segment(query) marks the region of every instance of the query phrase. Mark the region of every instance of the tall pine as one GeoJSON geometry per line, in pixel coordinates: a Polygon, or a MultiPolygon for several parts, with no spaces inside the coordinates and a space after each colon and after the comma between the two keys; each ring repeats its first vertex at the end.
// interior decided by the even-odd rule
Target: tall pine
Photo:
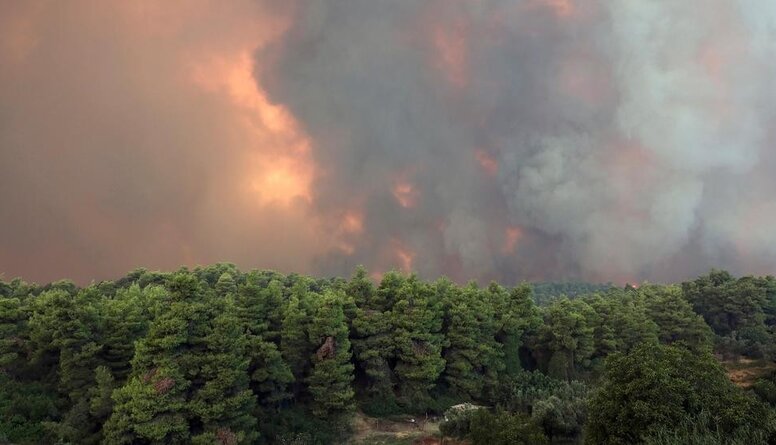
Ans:
{"type": "Polygon", "coordinates": [[[133,364],[132,376],[126,384],[114,393],[115,406],[113,414],[104,427],[107,443],[184,443],[219,444],[252,443],[257,437],[256,420],[252,415],[255,401],[248,386],[247,368],[241,326],[229,301],[222,298],[215,298],[203,289],[194,274],[180,272],[173,276],[168,284],[169,297],[152,323],[147,336],[139,342],[133,364]]]}

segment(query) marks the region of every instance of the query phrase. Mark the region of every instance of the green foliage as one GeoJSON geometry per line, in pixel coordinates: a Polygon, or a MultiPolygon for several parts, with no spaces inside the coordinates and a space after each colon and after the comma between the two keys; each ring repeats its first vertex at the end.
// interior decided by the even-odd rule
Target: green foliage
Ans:
{"type": "Polygon", "coordinates": [[[241,327],[249,362],[247,371],[251,381],[251,387],[262,405],[268,407],[276,407],[292,396],[289,387],[294,381],[294,376],[274,341],[278,336],[280,313],[276,308],[280,301],[280,284],[273,280],[268,287],[263,289],[256,285],[253,274],[244,285],[240,286],[235,297],[235,313],[241,327]]]}
{"type": "Polygon", "coordinates": [[[615,352],[627,352],[642,343],[656,341],[659,329],[658,325],[648,317],[643,304],[634,296],[634,292],[626,292],[619,290],[613,290],[605,295],[597,294],[584,298],[597,314],[598,320],[594,325],[594,349],[593,358],[603,358],[615,352]]]}
{"type": "Polygon", "coordinates": [[[499,413],[493,414],[485,410],[478,410],[471,416],[469,436],[473,445],[536,445],[549,444],[548,440],[539,427],[528,417],[522,414],[499,413]]]}
{"type": "Polygon", "coordinates": [[[507,412],[517,412],[530,415],[534,422],[541,427],[549,438],[574,438],[580,435],[583,429],[587,416],[588,389],[584,383],[576,381],[569,382],[552,378],[539,372],[522,372],[516,375],[503,378],[496,392],[497,396],[494,401],[497,407],[507,412]]]}
{"type": "Polygon", "coordinates": [[[555,300],[563,297],[574,298],[591,294],[602,293],[614,288],[614,285],[610,283],[602,284],[594,284],[582,282],[569,281],[567,282],[554,282],[534,283],[530,285],[535,303],[540,306],[546,306],[550,304],[555,300]]]}
{"type": "Polygon", "coordinates": [[[582,300],[570,300],[565,297],[548,306],[544,312],[544,324],[540,327],[534,340],[534,345],[546,360],[545,368],[550,376],[561,379],[572,380],[582,371],[590,367],[592,356],[595,350],[594,327],[599,320],[596,313],[591,306],[582,300]]]}
{"type": "Polygon", "coordinates": [[[673,427],[678,419],[692,418],[706,411],[714,414],[707,428],[733,434],[750,424],[758,425],[767,435],[773,428],[772,416],[763,405],[744,394],[729,381],[721,366],[710,353],[695,353],[682,347],[660,345],[655,343],[645,343],[627,354],[614,354],[608,359],[605,380],[595,392],[590,403],[590,420],[587,426],[587,440],[595,444],[627,444],[640,443],[648,436],[673,427]]]}
{"type": "Polygon", "coordinates": [[[647,316],[658,326],[658,339],[665,344],[681,343],[695,351],[701,352],[710,350],[712,333],[701,316],[693,312],[692,308],[683,297],[680,289],[675,286],[667,286],[645,285],[638,290],[638,294],[645,307],[647,316]]]}
{"type": "Polygon", "coordinates": [[[347,287],[347,293],[355,302],[357,306],[352,324],[351,336],[357,365],[365,375],[367,379],[366,387],[369,393],[370,405],[382,404],[386,407],[376,407],[378,411],[392,412],[395,405],[393,374],[389,363],[395,355],[392,335],[391,312],[386,309],[381,301],[376,298],[376,291],[363,268],[358,268],[347,287]]]}
{"type": "Polygon", "coordinates": [[[287,307],[283,324],[281,338],[280,349],[283,358],[290,368],[296,381],[302,381],[305,377],[308,371],[310,364],[309,358],[314,349],[314,345],[311,344],[307,333],[310,320],[309,316],[296,296],[292,296],[290,301],[287,307]]]}
{"type": "Polygon", "coordinates": [[[744,445],[774,443],[769,441],[769,435],[757,426],[753,425],[744,425],[731,434],[719,428],[710,428],[709,425],[714,425],[714,415],[706,410],[695,416],[686,416],[669,427],[662,426],[646,437],[644,441],[644,445],[744,445]]]}
{"type": "Polygon", "coordinates": [[[467,400],[474,400],[482,395],[485,388],[494,386],[504,366],[502,358],[502,348],[495,338],[499,327],[495,315],[495,307],[487,298],[490,294],[483,293],[473,283],[460,290],[447,280],[440,280],[436,285],[436,293],[440,296],[445,308],[444,332],[448,342],[443,354],[446,365],[442,378],[452,391],[467,400]]]}
{"type": "Polygon", "coordinates": [[[763,401],[776,409],[776,371],[772,371],[765,376],[757,380],[752,387],[754,393],[763,401]]]}
{"type": "Polygon", "coordinates": [[[348,336],[348,329],[343,310],[343,297],[333,292],[327,292],[323,296],[316,313],[312,321],[309,333],[311,343],[318,346],[316,353],[311,358],[313,367],[307,380],[309,384],[309,390],[313,398],[312,413],[321,418],[341,422],[343,418],[354,409],[354,392],[351,385],[353,378],[353,366],[350,361],[351,357],[350,342],[348,336]]]}
{"type": "Polygon", "coordinates": [[[429,390],[434,387],[445,366],[445,361],[442,356],[442,348],[447,344],[442,331],[442,306],[432,297],[433,287],[420,281],[413,275],[402,286],[398,292],[398,298],[392,310],[393,341],[396,352],[396,364],[394,369],[403,403],[411,410],[423,411],[430,403],[429,390]]]}
{"type": "Polygon", "coordinates": [[[471,405],[463,405],[448,409],[444,412],[443,419],[439,426],[441,434],[446,437],[451,437],[459,439],[466,438],[470,433],[472,420],[477,411],[484,408],[471,405]]]}
{"type": "Polygon", "coordinates": [[[61,403],[56,394],[48,385],[37,382],[21,382],[11,378],[4,373],[0,373],[0,443],[36,444],[45,443],[44,439],[46,432],[43,425],[44,422],[57,418],[60,412],[58,407],[61,403]]]}
{"type": "Polygon", "coordinates": [[[764,278],[744,277],[737,280],[725,271],[712,270],[709,274],[690,282],[683,283],[682,288],[684,296],[692,305],[694,310],[703,316],[706,322],[718,337],[716,343],[718,352],[731,356],[743,354],[755,358],[776,357],[776,348],[774,344],[776,337],[772,328],[774,320],[774,280],[769,277],[764,278]]]}
{"type": "Polygon", "coordinates": [[[245,356],[245,340],[233,306],[228,300],[212,298],[200,285],[196,277],[188,273],[177,273],[168,284],[170,291],[169,301],[151,324],[148,335],[138,343],[131,379],[114,393],[115,409],[105,428],[106,440],[112,443],[129,443],[140,441],[175,443],[215,443],[216,436],[233,437],[236,443],[249,443],[256,438],[256,420],[253,416],[254,397],[248,387],[247,360],[245,356]]]}
{"type": "Polygon", "coordinates": [[[491,283],[485,291],[487,298],[493,304],[497,325],[496,339],[500,346],[504,364],[504,372],[508,375],[514,375],[522,371],[523,367],[519,356],[520,348],[525,346],[529,337],[533,335],[542,324],[542,314],[531,298],[531,289],[528,285],[523,284],[507,291],[496,283],[491,283]]]}
{"type": "Polygon", "coordinates": [[[37,286],[17,279],[0,283],[0,442],[27,444],[50,443],[106,444],[195,443],[328,444],[345,442],[354,409],[376,416],[413,413],[439,413],[464,401],[498,409],[496,414],[477,409],[442,424],[443,432],[479,443],[578,443],[586,430],[586,443],[772,443],[776,389],[773,374],[756,381],[748,393],[732,386],[710,352],[772,359],[776,350],[776,278],[736,278],[718,271],[681,286],[647,285],[622,289],[579,285],[503,287],[493,282],[484,289],[472,283],[462,287],[444,278],[432,283],[389,271],[376,287],[365,269],[358,268],[350,280],[286,275],[271,271],[240,272],[233,264],[218,264],[170,273],[138,269],[117,280],[101,282],[80,288],[68,280],[37,286]],[[573,296],[544,298],[541,289],[573,296]]]}
{"type": "Polygon", "coordinates": [[[269,438],[269,443],[280,445],[323,445],[341,443],[343,434],[342,425],[336,425],[326,420],[315,416],[302,405],[296,405],[279,411],[276,415],[269,418],[261,418],[259,426],[263,436],[269,438]]]}

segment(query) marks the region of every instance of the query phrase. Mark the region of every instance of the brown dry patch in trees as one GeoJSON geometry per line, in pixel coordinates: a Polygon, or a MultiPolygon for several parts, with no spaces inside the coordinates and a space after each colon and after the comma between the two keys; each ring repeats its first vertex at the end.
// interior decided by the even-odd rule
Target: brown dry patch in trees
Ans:
{"type": "Polygon", "coordinates": [[[754,360],[742,357],[735,360],[725,361],[722,363],[726,370],[729,378],[735,385],[745,389],[750,388],[759,378],[763,377],[770,372],[776,369],[776,363],[764,360],[754,360]]]}
{"type": "MultiPolygon", "coordinates": [[[[153,386],[156,393],[160,395],[168,392],[175,384],[175,380],[169,377],[164,377],[153,382],[153,386]]],[[[145,384],[151,383],[158,374],[158,368],[153,368],[144,374],[140,377],[141,381],[145,384]]]]}
{"type": "Polygon", "coordinates": [[[333,337],[328,336],[322,346],[317,350],[316,355],[318,360],[320,361],[334,357],[336,353],[336,343],[333,337]]]}
{"type": "Polygon", "coordinates": [[[428,345],[424,342],[420,341],[414,341],[413,339],[413,345],[412,345],[414,353],[418,354],[419,355],[424,355],[428,354],[430,350],[429,349],[428,345]]]}
{"type": "Polygon", "coordinates": [[[141,377],[141,381],[144,383],[149,383],[154,377],[158,371],[158,369],[157,368],[153,368],[147,372],[141,377]]]}
{"type": "Polygon", "coordinates": [[[216,435],[219,445],[237,445],[238,441],[237,435],[228,428],[221,428],[217,430],[216,435]]]}
{"type": "Polygon", "coordinates": [[[410,441],[414,444],[465,445],[468,443],[447,439],[440,441],[438,425],[439,419],[435,418],[414,417],[409,415],[386,418],[377,418],[369,417],[359,412],[353,422],[354,432],[349,443],[355,445],[366,443],[391,443],[396,440],[405,441],[410,441]],[[422,442],[424,440],[429,442],[422,442]]]}
{"type": "Polygon", "coordinates": [[[168,377],[164,377],[154,383],[154,388],[157,394],[165,394],[173,387],[175,383],[174,379],[168,377]]]}

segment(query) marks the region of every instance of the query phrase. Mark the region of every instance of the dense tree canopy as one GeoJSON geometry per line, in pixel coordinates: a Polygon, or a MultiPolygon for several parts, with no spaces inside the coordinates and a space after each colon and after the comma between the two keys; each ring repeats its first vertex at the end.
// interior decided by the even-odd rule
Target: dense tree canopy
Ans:
{"type": "Polygon", "coordinates": [[[323,279],[265,271],[240,272],[233,264],[220,264],[169,273],[139,269],[116,281],[95,283],[82,288],[66,280],[40,286],[17,279],[0,283],[0,442],[20,443],[137,444],[201,443],[216,444],[343,443],[355,412],[373,415],[443,413],[452,405],[469,402],[493,409],[455,417],[443,430],[476,443],[671,443],[669,438],[716,438],[725,443],[768,441],[774,436],[775,374],[765,375],[745,391],[730,383],[717,357],[742,357],[771,364],[776,357],[776,280],[770,277],[734,277],[720,270],[681,285],[604,286],[560,284],[501,286],[459,285],[444,278],[431,282],[389,271],[376,283],[362,267],[349,279],[323,279]]]}

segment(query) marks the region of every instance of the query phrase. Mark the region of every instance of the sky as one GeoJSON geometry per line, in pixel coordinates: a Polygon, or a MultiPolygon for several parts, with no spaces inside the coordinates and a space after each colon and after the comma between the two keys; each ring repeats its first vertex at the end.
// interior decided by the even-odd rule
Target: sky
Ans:
{"type": "Polygon", "coordinates": [[[445,275],[459,281],[583,280],[621,283],[684,280],[716,266],[740,274],[773,274],[776,262],[776,3],[757,0],[656,0],[636,2],[613,0],[397,0],[389,2],[354,0],[234,0],[96,1],[11,0],[0,2],[0,274],[42,283],[67,277],[81,283],[119,277],[138,267],[166,270],[224,261],[250,268],[346,277],[361,263],[377,278],[387,270],[414,271],[427,279],[445,275]]]}

